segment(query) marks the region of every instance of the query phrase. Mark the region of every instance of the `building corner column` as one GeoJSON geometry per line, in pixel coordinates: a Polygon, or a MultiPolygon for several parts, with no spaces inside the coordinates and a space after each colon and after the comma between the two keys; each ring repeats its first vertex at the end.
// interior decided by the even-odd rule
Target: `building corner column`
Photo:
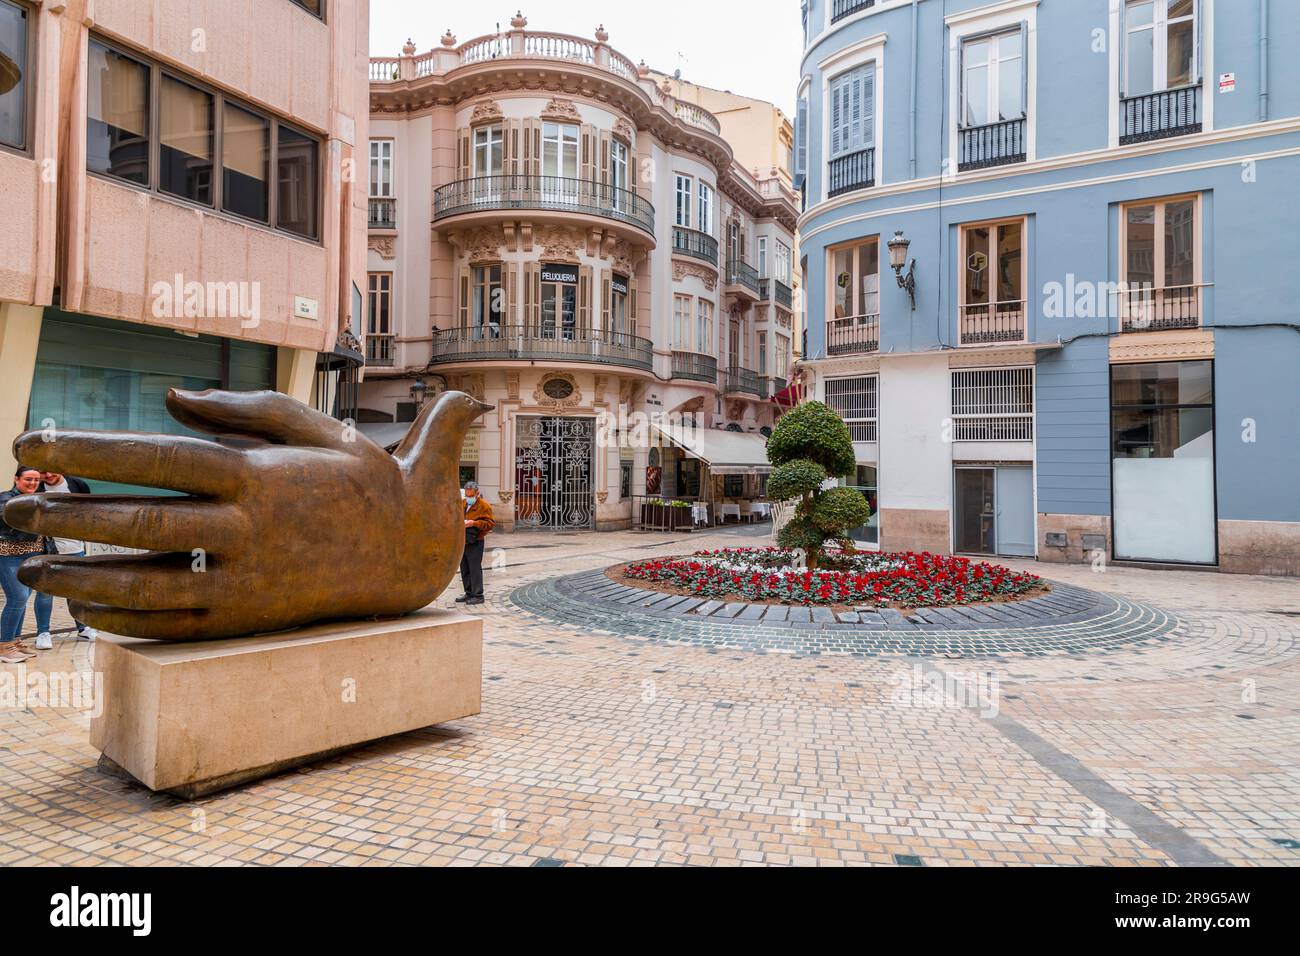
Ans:
{"type": "Polygon", "coordinates": [[[42,307],[0,302],[0,382],[4,383],[0,393],[0,436],[5,458],[6,475],[11,475],[17,463],[12,456],[12,442],[27,426],[27,417],[43,314],[42,307]]]}

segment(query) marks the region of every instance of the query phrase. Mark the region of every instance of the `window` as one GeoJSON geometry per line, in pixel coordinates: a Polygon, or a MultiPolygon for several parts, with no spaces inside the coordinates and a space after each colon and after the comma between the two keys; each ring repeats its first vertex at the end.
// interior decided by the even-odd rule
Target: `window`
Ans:
{"type": "Polygon", "coordinates": [[[859,491],[867,500],[870,510],[870,516],[866,524],[849,531],[849,537],[853,540],[870,544],[878,544],[879,540],[878,479],[876,465],[858,463],[852,484],[846,486],[859,491]]]}
{"type": "Polygon", "coordinates": [[[1023,341],[1026,331],[1024,290],[1026,285],[1025,258],[1022,253],[1024,220],[1011,221],[963,226],[961,233],[961,276],[959,315],[959,345],[1023,341]]]}
{"type": "Polygon", "coordinates": [[[674,326],[673,347],[679,350],[690,351],[691,347],[690,333],[691,297],[687,296],[677,295],[674,298],[674,326]]]}
{"type": "Polygon", "coordinates": [[[778,239],[775,242],[775,250],[774,277],[780,282],[789,285],[791,278],[790,272],[791,268],[791,249],[778,239]]]}
{"type": "Polygon", "coordinates": [[[682,227],[690,228],[692,224],[691,213],[691,205],[693,181],[691,177],[678,174],[676,178],[676,197],[675,224],[682,227]]]}
{"type": "Polygon", "coordinates": [[[756,260],[758,275],[761,278],[768,278],[767,263],[767,237],[760,236],[756,239],[757,251],[757,260],[756,260]]]}
{"type": "Polygon", "coordinates": [[[547,122],[543,126],[542,174],[546,176],[576,179],[578,175],[578,152],[579,130],[576,125],[547,122]]]}
{"type": "Polygon", "coordinates": [[[167,73],[91,38],[88,48],[87,79],[87,168],[90,172],[131,182],[152,190],[253,220],[314,240],[319,235],[320,175],[319,140],[223,95],[167,73]],[[150,128],[158,131],[157,170],[151,164],[150,128]]]}
{"type": "Polygon", "coordinates": [[[712,354],[714,349],[713,332],[713,303],[707,299],[699,298],[697,302],[697,328],[696,351],[705,354],[712,354]]]}
{"type": "Polygon", "coordinates": [[[808,100],[806,96],[801,96],[797,104],[795,131],[795,148],[794,153],[793,176],[795,188],[802,188],[807,169],[808,141],[808,125],[809,107],[808,100]]]}
{"type": "Polygon", "coordinates": [[[873,442],[877,440],[877,376],[864,376],[854,378],[828,379],[825,384],[826,404],[837,413],[849,428],[851,439],[855,442],[873,442]]]}
{"type": "Polygon", "coordinates": [[[89,170],[148,186],[151,181],[149,165],[150,69],[146,65],[92,40],[88,46],[87,105],[87,162],[89,170]]]}
{"type": "Polygon", "coordinates": [[[28,93],[26,78],[29,59],[27,43],[28,35],[28,18],[26,8],[5,0],[0,0],[0,61],[6,71],[0,75],[0,143],[22,150],[27,146],[27,118],[26,101],[28,93]]]}
{"type": "Polygon", "coordinates": [[[370,198],[388,198],[393,196],[393,140],[371,140],[369,144],[370,156],[370,198]]]}
{"type": "Polygon", "coordinates": [[[774,356],[775,364],[775,376],[783,380],[787,379],[790,345],[790,339],[778,333],[774,335],[775,345],[775,352],[774,356]]]}
{"type": "Polygon", "coordinates": [[[830,88],[830,113],[831,157],[836,158],[870,147],[874,140],[874,64],[868,64],[852,70],[833,79],[830,88]]]}
{"type": "Polygon", "coordinates": [[[1133,97],[1193,85],[1199,78],[1197,0],[1130,0],[1125,4],[1124,96],[1133,97]]]}
{"type": "Polygon", "coordinates": [[[630,189],[629,166],[629,148],[627,144],[617,139],[611,139],[610,144],[610,185],[616,190],[626,190],[630,189]]]}
{"type": "Polygon", "coordinates": [[[501,336],[504,316],[501,265],[474,267],[472,277],[472,300],[469,318],[471,335],[476,339],[491,338],[495,339],[501,336]]]}
{"type": "Polygon", "coordinates": [[[977,370],[954,370],[951,374],[953,441],[1033,441],[1033,368],[1026,367],[977,370]]]}
{"type": "Polygon", "coordinates": [[[757,332],[757,345],[758,373],[760,377],[766,377],[767,373],[767,334],[764,332],[757,332]]]}
{"type": "Polygon", "coordinates": [[[394,358],[391,305],[392,273],[368,273],[368,310],[366,346],[366,362],[371,365],[392,365],[394,358]]]}
{"type": "Polygon", "coordinates": [[[1014,30],[966,41],[962,47],[962,62],[963,126],[976,127],[1019,118],[1025,115],[1025,83],[1024,26],[1014,30]]]}
{"type": "Polygon", "coordinates": [[[270,171],[270,121],[227,102],[224,107],[222,152],[223,192],[222,208],[229,212],[262,222],[267,222],[269,217],[270,171]]]}
{"type": "Polygon", "coordinates": [[[1123,209],[1123,245],[1120,312],[1124,331],[1198,327],[1200,320],[1200,290],[1195,196],[1126,205],[1123,209]]]}
{"type": "Polygon", "coordinates": [[[707,234],[712,234],[712,188],[704,182],[699,182],[698,230],[707,234]]]}
{"type": "Polygon", "coordinates": [[[611,278],[611,331],[619,335],[628,334],[635,334],[634,328],[629,328],[628,319],[629,279],[625,276],[614,272],[611,278]]]}
{"type": "Polygon", "coordinates": [[[1216,519],[1214,473],[1214,409],[1213,362],[1204,360],[1117,365],[1111,366],[1112,474],[1115,557],[1123,559],[1212,563],[1216,555],[1216,519]]]}
{"type": "Polygon", "coordinates": [[[292,0],[290,1],[316,16],[323,18],[323,8],[324,0],[292,0]]]}
{"type": "MultiPolygon", "coordinates": [[[[472,172],[475,177],[501,175],[503,171],[503,134],[502,127],[497,125],[475,127],[473,134],[473,167],[472,172]]],[[[552,172],[547,175],[558,175],[552,172]]]]}
{"type": "Polygon", "coordinates": [[[831,297],[835,319],[857,316],[878,316],[880,310],[879,301],[879,270],[878,239],[874,238],[865,241],[833,249],[831,253],[833,266],[833,287],[831,297]]]}

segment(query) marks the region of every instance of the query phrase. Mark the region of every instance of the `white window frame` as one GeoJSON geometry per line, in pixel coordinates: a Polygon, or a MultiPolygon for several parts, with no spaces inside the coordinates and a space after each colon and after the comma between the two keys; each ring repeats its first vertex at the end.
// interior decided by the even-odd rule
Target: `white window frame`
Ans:
{"type": "Polygon", "coordinates": [[[693,228],[691,210],[694,186],[693,177],[680,173],[676,175],[674,224],[683,228],[693,228]]]}
{"type": "Polygon", "coordinates": [[[393,149],[394,141],[390,139],[372,139],[369,146],[370,164],[370,191],[369,198],[394,198],[393,176],[393,149]],[[375,191],[376,182],[380,191],[375,191]]]}
{"type": "Polygon", "coordinates": [[[1200,32],[1201,26],[1200,5],[1196,0],[1192,1],[1192,13],[1188,16],[1176,18],[1172,21],[1168,17],[1168,3],[1164,0],[1125,0],[1121,10],[1122,17],[1121,78],[1121,95],[1130,95],[1128,88],[1128,48],[1130,35],[1139,30],[1153,30],[1152,93],[1168,90],[1168,27],[1171,22],[1181,22],[1191,19],[1193,27],[1193,50],[1190,87],[1198,85],[1201,81],[1200,60],[1200,32]],[[1128,11],[1135,3],[1148,2],[1152,4],[1152,23],[1144,27],[1135,28],[1129,25],[1128,11]]]}
{"type": "Polygon", "coordinates": [[[476,126],[472,131],[471,176],[477,177],[504,175],[504,128],[498,124],[476,126]],[[494,145],[501,163],[494,169],[489,167],[494,145]]]}
{"type": "Polygon", "coordinates": [[[756,240],[757,249],[756,264],[759,278],[768,278],[767,265],[767,237],[763,236],[759,236],[756,240]]]}
{"type": "Polygon", "coordinates": [[[542,176],[566,179],[577,179],[581,174],[579,147],[580,141],[579,125],[547,121],[543,123],[542,140],[542,176]],[[572,152],[573,168],[572,177],[565,173],[565,160],[568,152],[572,152]],[[555,171],[547,171],[548,154],[554,152],[555,171]]]}
{"type": "Polygon", "coordinates": [[[713,188],[701,180],[698,185],[698,195],[697,218],[699,231],[712,236],[713,226],[713,188]]]}
{"type": "Polygon", "coordinates": [[[774,278],[787,286],[791,285],[791,265],[792,249],[779,239],[775,239],[774,262],[774,278]]]}
{"type": "Polygon", "coordinates": [[[673,348],[682,351],[694,351],[691,340],[691,331],[692,297],[687,295],[674,294],[674,303],[673,348]]]}
{"type": "Polygon", "coordinates": [[[1024,25],[1025,40],[1022,50],[1022,72],[1024,79],[1022,108],[1025,114],[1025,163],[1032,163],[1036,160],[1037,76],[1037,38],[1036,17],[1039,0],[1008,0],[1006,2],[953,14],[945,18],[949,39],[949,116],[947,135],[948,146],[943,177],[950,180],[962,176],[988,174],[986,170],[970,170],[959,173],[959,131],[964,118],[963,67],[962,58],[964,41],[982,36],[1006,32],[1024,25]]]}
{"type": "MultiPolygon", "coordinates": [[[[817,65],[823,77],[835,77],[867,64],[874,64],[874,99],[872,143],[875,150],[874,161],[874,181],[877,188],[885,182],[884,165],[886,144],[882,138],[884,106],[887,102],[885,59],[886,34],[880,33],[866,38],[819,61],[817,65]]],[[[817,197],[824,202],[829,196],[829,168],[832,158],[830,151],[831,79],[821,83],[821,132],[819,164],[820,180],[817,197]]],[[[850,193],[836,198],[851,202],[855,195],[850,193]]],[[[814,201],[810,195],[810,206],[814,201]]]]}
{"type": "Polygon", "coordinates": [[[875,140],[875,110],[876,106],[874,62],[867,62],[839,72],[828,80],[831,103],[830,131],[831,138],[828,142],[828,155],[831,160],[874,147],[875,140]],[[837,100],[844,101],[840,111],[843,118],[841,129],[843,134],[836,144],[837,130],[833,123],[837,100]],[[861,100],[858,104],[855,97],[851,103],[849,92],[855,89],[862,91],[861,100]],[[858,119],[855,123],[850,112],[854,104],[859,107],[858,119]],[[858,128],[857,135],[852,135],[855,124],[858,128]]]}
{"type": "Polygon", "coordinates": [[[630,149],[628,144],[617,138],[611,138],[609,142],[609,171],[611,187],[623,190],[630,190],[630,149]]]}
{"type": "MultiPolygon", "coordinates": [[[[1214,130],[1214,113],[1215,97],[1211,78],[1215,76],[1214,45],[1215,0],[1197,0],[1197,17],[1194,29],[1195,46],[1194,65],[1199,76],[1192,85],[1200,85],[1201,122],[1202,134],[1214,130]]],[[[1125,23],[1126,0],[1109,0],[1109,91],[1108,142],[1111,149],[1119,148],[1121,117],[1121,99],[1126,87],[1124,76],[1127,35],[1125,23]]],[[[1187,148],[1186,137],[1177,137],[1170,140],[1169,148],[1187,148]]],[[[1150,149],[1151,143],[1134,145],[1150,149]]]]}
{"type": "Polygon", "coordinates": [[[969,129],[1028,117],[1025,111],[1027,95],[1026,57],[1027,33],[1023,22],[1013,27],[986,34],[965,37],[962,42],[961,53],[961,88],[959,129],[969,129]],[[1021,112],[1018,116],[1002,117],[1000,111],[1001,77],[1001,63],[1014,58],[1001,56],[997,51],[1002,39],[1010,36],[1018,36],[1021,41],[1020,53],[1014,59],[1021,61],[1017,81],[1020,86],[1021,112]],[[969,48],[980,43],[988,44],[988,56],[984,64],[986,75],[985,82],[989,117],[982,123],[967,123],[968,99],[970,89],[968,55],[969,48]]]}
{"type": "Polygon", "coordinates": [[[786,380],[789,367],[790,349],[790,338],[780,333],[774,333],[775,351],[775,377],[786,380]]]}
{"type": "Polygon", "coordinates": [[[853,443],[876,443],[879,437],[879,409],[880,403],[878,374],[829,377],[824,382],[825,403],[848,425],[853,443]],[[832,384],[855,382],[871,382],[870,388],[864,387],[861,391],[863,401],[862,415],[845,416],[836,403],[836,399],[843,398],[846,392],[831,388],[832,384]],[[855,426],[859,426],[862,431],[855,431],[855,426]],[[861,434],[868,437],[856,437],[861,434]]]}
{"type": "Polygon", "coordinates": [[[696,301],[696,325],[695,332],[697,341],[695,351],[701,354],[713,354],[712,338],[713,332],[713,302],[700,296],[696,301]]]}

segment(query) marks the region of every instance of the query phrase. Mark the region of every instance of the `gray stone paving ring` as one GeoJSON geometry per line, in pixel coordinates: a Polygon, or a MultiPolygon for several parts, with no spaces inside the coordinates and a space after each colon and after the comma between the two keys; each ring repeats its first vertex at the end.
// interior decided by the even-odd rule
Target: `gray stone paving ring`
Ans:
{"type": "Polygon", "coordinates": [[[863,656],[887,654],[986,656],[1032,656],[1097,650],[1171,638],[1181,623],[1162,609],[1052,581],[1050,593],[1019,601],[952,607],[918,609],[907,616],[893,609],[833,613],[830,609],[708,600],[624,585],[595,570],[526,584],[512,592],[511,603],[548,620],[623,636],[718,649],[797,654],[833,654],[863,656]]]}

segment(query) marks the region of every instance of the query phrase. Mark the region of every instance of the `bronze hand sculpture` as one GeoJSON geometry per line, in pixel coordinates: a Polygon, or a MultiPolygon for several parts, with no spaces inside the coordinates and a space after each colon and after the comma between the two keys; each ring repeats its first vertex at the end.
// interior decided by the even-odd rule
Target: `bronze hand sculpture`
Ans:
{"type": "Polygon", "coordinates": [[[85,477],[185,492],[185,497],[54,494],[17,497],[5,507],[5,521],[30,532],[150,550],[144,555],[38,556],[20,566],[19,580],[40,591],[66,597],[77,620],[112,633],[168,641],[203,640],[285,629],[324,620],[398,616],[426,606],[444,590],[458,566],[464,543],[462,508],[458,493],[459,453],[469,425],[490,407],[461,392],[447,392],[425,407],[393,456],[346,425],[277,392],[172,391],[165,400],[170,414],[182,424],[208,433],[262,440],[239,448],[189,436],[95,431],[26,432],[13,443],[16,459],[32,467],[85,477]]]}

